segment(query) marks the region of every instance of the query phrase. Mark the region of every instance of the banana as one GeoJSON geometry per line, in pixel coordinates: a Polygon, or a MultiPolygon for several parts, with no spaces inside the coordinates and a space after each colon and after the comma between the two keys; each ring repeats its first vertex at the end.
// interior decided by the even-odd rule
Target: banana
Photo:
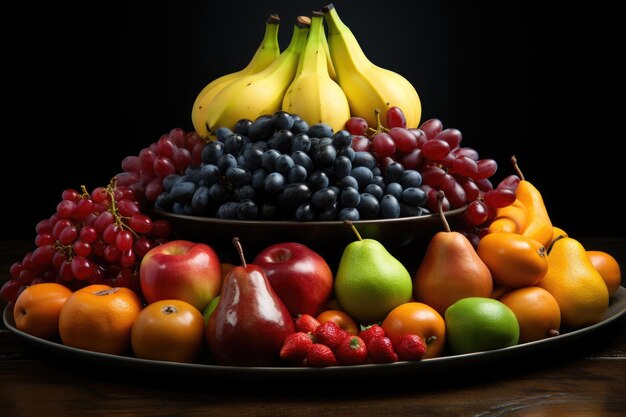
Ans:
{"type": "Polygon", "coordinates": [[[326,57],[326,60],[328,68],[327,68],[330,78],[336,82],[337,80],[337,75],[332,60],[328,43],[328,40],[324,30],[323,29],[321,37],[322,41],[322,42],[326,57]]]}
{"type": "Polygon", "coordinates": [[[311,124],[318,123],[327,123],[335,132],[344,128],[346,122],[350,116],[350,108],[345,94],[341,88],[330,76],[323,43],[325,37],[323,27],[323,13],[314,11],[312,15],[310,30],[306,44],[300,58],[295,77],[284,96],[282,104],[282,110],[297,114],[311,124]]]}
{"type": "Polygon", "coordinates": [[[371,127],[377,127],[378,123],[375,113],[377,108],[380,112],[381,120],[385,120],[387,108],[394,106],[399,107],[405,115],[408,127],[418,127],[422,111],[420,98],[414,87],[406,78],[395,72],[375,65],[367,58],[354,35],[346,25],[341,21],[332,3],[322,8],[328,27],[328,41],[330,53],[339,84],[347,96],[352,116],[359,116],[364,118],[371,127]]]}
{"type": "Polygon", "coordinates": [[[238,71],[220,76],[212,81],[203,88],[197,96],[192,108],[191,118],[195,131],[203,138],[209,138],[209,133],[206,123],[208,105],[219,92],[227,85],[234,80],[243,76],[260,72],[269,66],[280,54],[280,49],[278,39],[278,32],[280,19],[278,15],[273,14],[268,17],[266,23],[264,36],[261,43],[249,63],[242,69],[238,71]]]}
{"type": "Polygon", "coordinates": [[[233,128],[240,119],[247,119],[254,120],[263,114],[270,114],[281,109],[283,98],[287,89],[294,78],[298,63],[310,28],[311,18],[304,16],[299,16],[293,29],[293,34],[290,42],[286,49],[264,70],[254,74],[250,74],[236,79],[223,88],[207,106],[205,123],[209,132],[213,132],[221,127],[233,128]]]}

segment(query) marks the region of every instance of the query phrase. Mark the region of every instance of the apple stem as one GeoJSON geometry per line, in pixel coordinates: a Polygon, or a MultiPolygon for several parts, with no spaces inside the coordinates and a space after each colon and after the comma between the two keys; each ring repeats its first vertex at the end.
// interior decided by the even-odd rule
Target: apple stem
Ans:
{"type": "Polygon", "coordinates": [[[344,220],[344,226],[353,230],[353,231],[356,235],[359,241],[362,241],[362,238],[358,231],[354,225],[350,220],[344,220]]]}
{"type": "Polygon", "coordinates": [[[446,232],[451,232],[451,230],[444,213],[443,208],[443,199],[445,196],[445,192],[441,190],[440,189],[437,193],[438,212],[440,216],[443,225],[446,232]]]}
{"type": "Polygon", "coordinates": [[[234,237],[232,240],[233,243],[236,248],[240,258],[243,267],[246,268],[247,265],[246,262],[243,251],[242,246],[238,237],[234,237]]]}
{"type": "Polygon", "coordinates": [[[511,158],[511,162],[517,174],[520,178],[521,180],[525,180],[524,176],[522,172],[517,163],[517,160],[515,155],[514,154],[511,158]]]}

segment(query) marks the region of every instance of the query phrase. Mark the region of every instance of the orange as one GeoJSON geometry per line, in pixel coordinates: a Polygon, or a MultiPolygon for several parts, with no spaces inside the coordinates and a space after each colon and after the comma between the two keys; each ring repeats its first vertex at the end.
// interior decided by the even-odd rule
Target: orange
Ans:
{"type": "Polygon", "coordinates": [[[61,309],[59,320],[59,328],[61,340],[67,346],[103,353],[120,355],[129,351],[131,347],[131,332],[133,324],[143,307],[139,296],[129,288],[121,287],[111,287],[107,285],[93,284],[76,291],[70,295],[61,309]]]}
{"type": "Polygon", "coordinates": [[[394,345],[398,342],[401,337],[406,334],[414,334],[419,336],[425,341],[427,348],[423,359],[432,358],[440,356],[445,345],[446,333],[446,328],[444,318],[433,308],[426,304],[419,302],[407,302],[396,307],[390,311],[381,324],[383,329],[394,345]]]}
{"type": "Polygon", "coordinates": [[[494,232],[486,235],[480,239],[477,249],[478,255],[491,271],[494,284],[514,288],[519,288],[536,284],[546,275],[548,268],[548,259],[545,247],[538,240],[515,233],[503,232],[494,232]]]}
{"type": "Polygon", "coordinates": [[[345,312],[341,310],[336,310],[326,310],[319,314],[316,318],[321,324],[327,321],[334,321],[340,327],[351,335],[358,335],[359,327],[355,320],[349,315],[345,312]]]}
{"type": "Polygon", "coordinates": [[[197,308],[185,301],[172,299],[158,301],[148,305],[140,312],[132,327],[131,338],[131,345],[136,357],[146,359],[187,363],[192,363],[200,356],[204,341],[204,317],[197,308]]]}
{"type": "Polygon", "coordinates": [[[621,271],[620,266],[616,259],[607,252],[594,250],[586,250],[587,254],[596,270],[598,271],[605,282],[610,296],[614,295],[619,288],[621,283],[621,271]]]}
{"type": "Polygon", "coordinates": [[[520,332],[519,343],[524,343],[542,339],[558,335],[561,323],[561,315],[558,303],[554,297],[546,290],[540,287],[533,286],[523,288],[515,289],[503,295],[499,300],[510,308],[514,313],[518,320],[520,328],[520,332]]]}
{"type": "Polygon", "coordinates": [[[59,334],[58,325],[60,312],[62,307],[66,300],[72,293],[70,289],[62,284],[49,282],[43,282],[29,286],[22,291],[16,300],[13,311],[16,328],[33,336],[49,340],[58,338],[59,334]]]}

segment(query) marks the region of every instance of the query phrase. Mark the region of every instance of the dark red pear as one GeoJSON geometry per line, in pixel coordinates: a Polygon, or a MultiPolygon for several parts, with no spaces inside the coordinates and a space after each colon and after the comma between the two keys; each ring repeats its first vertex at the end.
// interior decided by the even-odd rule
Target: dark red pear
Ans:
{"type": "Polygon", "coordinates": [[[279,363],[279,354],[284,338],[295,331],[294,321],[286,307],[273,289],[262,268],[256,265],[246,263],[239,240],[236,236],[233,241],[240,256],[242,265],[233,267],[224,279],[218,305],[207,323],[205,336],[214,361],[219,365],[246,366],[270,366],[279,363]]]}

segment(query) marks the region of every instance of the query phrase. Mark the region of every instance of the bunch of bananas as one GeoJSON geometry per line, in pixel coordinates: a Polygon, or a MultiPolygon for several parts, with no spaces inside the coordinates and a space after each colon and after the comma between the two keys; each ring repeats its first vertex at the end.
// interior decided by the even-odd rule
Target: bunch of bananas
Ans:
{"type": "Polygon", "coordinates": [[[375,65],[367,58],[352,32],[340,19],[333,5],[329,4],[320,12],[314,11],[311,17],[299,16],[294,25],[291,41],[284,51],[280,51],[277,38],[280,19],[274,14],[267,19],[264,38],[247,66],[241,70],[215,79],[202,89],[195,100],[192,111],[192,122],[195,130],[202,138],[213,138],[216,130],[221,127],[233,128],[240,119],[254,120],[260,116],[281,110],[298,115],[310,123],[326,123],[336,131],[343,129],[346,121],[352,116],[364,117],[370,126],[377,126],[376,110],[380,111],[380,117],[385,118],[387,109],[394,106],[401,108],[410,127],[418,126],[421,116],[421,102],[415,89],[407,79],[397,73],[375,65]],[[324,20],[328,27],[328,38],[324,29],[324,20]]]}

